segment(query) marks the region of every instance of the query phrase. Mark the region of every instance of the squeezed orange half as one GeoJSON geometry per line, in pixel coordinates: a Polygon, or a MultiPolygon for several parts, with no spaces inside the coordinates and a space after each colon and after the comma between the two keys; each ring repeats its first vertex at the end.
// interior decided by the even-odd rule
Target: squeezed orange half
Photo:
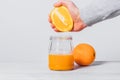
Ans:
{"type": "Polygon", "coordinates": [[[49,54],[49,68],[52,70],[72,70],[74,67],[74,59],[72,54],[49,54]]]}
{"type": "Polygon", "coordinates": [[[73,26],[73,21],[71,16],[67,8],[63,6],[59,6],[61,7],[56,7],[51,11],[50,15],[52,22],[56,28],[58,30],[63,32],[67,32],[72,30],[73,26]]]}

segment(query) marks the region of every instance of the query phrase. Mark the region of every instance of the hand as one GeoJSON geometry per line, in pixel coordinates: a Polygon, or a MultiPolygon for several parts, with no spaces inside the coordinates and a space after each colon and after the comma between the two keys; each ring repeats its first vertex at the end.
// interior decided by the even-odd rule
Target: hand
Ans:
{"type": "MultiPolygon", "coordinates": [[[[79,10],[74,3],[70,0],[60,0],[54,4],[55,7],[64,6],[68,9],[70,13],[73,20],[73,24],[74,23],[72,31],[75,32],[80,31],[86,27],[85,23],[81,20],[79,10]]],[[[50,15],[48,19],[49,23],[51,23],[51,27],[57,32],[59,32],[52,23],[52,21],[50,17],[50,15]]]]}

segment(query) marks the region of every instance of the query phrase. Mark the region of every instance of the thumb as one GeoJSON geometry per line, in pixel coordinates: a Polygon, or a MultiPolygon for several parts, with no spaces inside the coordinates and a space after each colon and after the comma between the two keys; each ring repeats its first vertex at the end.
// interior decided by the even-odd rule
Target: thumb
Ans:
{"type": "Polygon", "coordinates": [[[57,7],[62,6],[62,2],[60,1],[59,1],[55,3],[54,6],[55,7],[57,7]]]}
{"type": "Polygon", "coordinates": [[[60,0],[53,5],[56,7],[63,6],[68,7],[67,4],[69,4],[70,0],[60,0]]]}

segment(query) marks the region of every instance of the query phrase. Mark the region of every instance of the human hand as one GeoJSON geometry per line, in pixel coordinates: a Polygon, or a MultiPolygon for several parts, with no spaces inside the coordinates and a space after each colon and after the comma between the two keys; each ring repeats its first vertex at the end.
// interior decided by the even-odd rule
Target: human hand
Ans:
{"type": "MultiPolygon", "coordinates": [[[[73,23],[73,29],[70,31],[75,32],[80,31],[86,27],[85,23],[81,20],[79,10],[74,3],[70,0],[60,0],[54,4],[55,7],[64,6],[67,8],[70,13],[71,16],[73,20],[74,25],[73,23]]],[[[56,29],[54,25],[53,23],[52,25],[52,21],[50,17],[50,15],[48,19],[48,20],[51,25],[52,28],[57,32],[58,32],[60,31],[56,29]]]]}

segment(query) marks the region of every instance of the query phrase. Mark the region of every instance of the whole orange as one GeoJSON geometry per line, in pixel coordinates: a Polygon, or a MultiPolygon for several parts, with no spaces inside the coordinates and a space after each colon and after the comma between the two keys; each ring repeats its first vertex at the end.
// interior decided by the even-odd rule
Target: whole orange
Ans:
{"type": "Polygon", "coordinates": [[[89,44],[85,43],[80,43],[82,44],[79,44],[76,46],[75,47],[73,50],[73,55],[75,62],[79,65],[81,65],[86,66],[91,64],[95,59],[95,57],[96,53],[94,48],[89,44]]]}

